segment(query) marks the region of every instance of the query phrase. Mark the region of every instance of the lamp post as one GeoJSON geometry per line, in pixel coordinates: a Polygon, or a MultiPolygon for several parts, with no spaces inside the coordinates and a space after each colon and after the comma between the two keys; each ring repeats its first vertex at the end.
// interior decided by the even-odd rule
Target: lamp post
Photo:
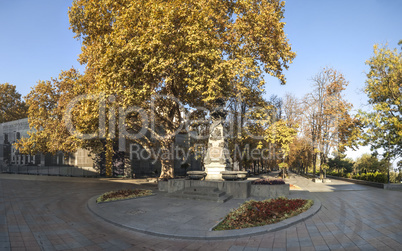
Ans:
{"type": "MultiPolygon", "coordinates": [[[[388,137],[388,142],[385,142],[385,144],[386,148],[385,146],[386,154],[385,152],[386,160],[390,161],[389,160],[390,158],[389,147],[390,139],[390,135],[388,132],[387,139],[388,137]]],[[[390,167],[388,165],[387,167],[387,180],[389,185],[390,183],[390,170],[389,172],[390,167]]],[[[385,135],[387,134],[385,131],[385,135]]]]}
{"type": "Polygon", "coordinates": [[[390,184],[390,170],[389,172],[390,167],[387,167],[388,171],[388,184],[390,184]]]}

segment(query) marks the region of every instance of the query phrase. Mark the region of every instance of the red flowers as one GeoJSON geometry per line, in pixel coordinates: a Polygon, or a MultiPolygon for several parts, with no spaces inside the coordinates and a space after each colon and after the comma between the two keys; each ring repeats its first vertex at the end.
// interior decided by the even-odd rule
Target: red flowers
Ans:
{"type": "Polygon", "coordinates": [[[220,230],[237,229],[271,224],[293,216],[305,211],[314,203],[310,200],[298,199],[289,199],[281,197],[280,198],[262,201],[249,201],[242,204],[238,209],[231,212],[226,217],[214,230],[220,230]]]}

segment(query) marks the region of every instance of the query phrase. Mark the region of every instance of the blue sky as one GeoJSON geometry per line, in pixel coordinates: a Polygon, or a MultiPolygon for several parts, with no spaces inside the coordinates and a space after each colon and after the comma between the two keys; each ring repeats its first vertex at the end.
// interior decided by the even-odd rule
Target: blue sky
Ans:
{"type": "MultiPolygon", "coordinates": [[[[288,84],[282,87],[276,79],[267,78],[267,96],[274,94],[282,96],[286,93],[294,93],[298,98],[311,91],[311,78],[315,75],[324,67],[328,66],[340,71],[350,83],[345,93],[345,97],[358,109],[363,107],[367,100],[365,95],[360,91],[364,87],[365,75],[369,68],[364,63],[373,53],[373,44],[378,43],[388,43],[391,48],[400,47],[396,44],[402,37],[402,1],[393,0],[290,0],[285,3],[285,30],[293,49],[297,54],[296,58],[285,73],[288,84]]],[[[47,80],[53,77],[57,77],[61,70],[66,70],[74,66],[82,72],[84,68],[80,66],[77,60],[81,45],[80,41],[73,38],[74,34],[69,29],[67,10],[71,4],[71,0],[16,0],[12,1],[0,1],[0,23],[1,27],[0,50],[0,83],[6,82],[16,85],[18,90],[22,95],[26,95],[38,80],[47,80]]]]}
{"type": "Polygon", "coordinates": [[[373,44],[383,44],[388,43],[391,48],[400,47],[396,44],[402,37],[402,16],[400,12],[402,8],[402,1],[394,0],[352,0],[326,0],[322,1],[314,0],[288,0],[285,6],[285,30],[293,49],[298,54],[286,73],[287,81],[287,86],[279,86],[278,81],[271,79],[269,93],[282,95],[287,92],[292,93],[299,97],[311,91],[311,78],[319,72],[324,67],[328,66],[340,71],[350,83],[345,92],[346,98],[353,103],[355,109],[366,108],[362,106],[367,103],[366,95],[362,91],[369,68],[365,63],[373,54],[373,44]]]}
{"type": "Polygon", "coordinates": [[[23,95],[28,93],[38,80],[48,80],[52,77],[57,77],[62,70],[67,70],[74,66],[84,71],[77,61],[81,46],[80,42],[73,38],[74,34],[69,29],[69,23],[67,11],[72,1],[60,0],[15,0],[13,1],[0,1],[0,22],[1,28],[0,51],[0,83],[8,82],[17,86],[17,91],[23,95]]]}

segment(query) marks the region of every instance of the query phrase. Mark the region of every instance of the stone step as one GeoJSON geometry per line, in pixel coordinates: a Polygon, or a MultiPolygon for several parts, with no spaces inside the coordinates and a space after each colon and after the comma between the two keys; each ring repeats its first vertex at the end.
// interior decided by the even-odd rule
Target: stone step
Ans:
{"type": "Polygon", "coordinates": [[[227,195],[225,192],[224,194],[218,197],[211,196],[207,195],[191,194],[185,194],[180,191],[176,192],[167,194],[167,196],[176,198],[185,199],[200,200],[213,201],[221,203],[223,203],[231,199],[232,197],[231,195],[227,195]]]}
{"type": "Polygon", "coordinates": [[[182,194],[193,195],[207,196],[214,197],[219,197],[225,194],[225,192],[221,191],[220,192],[217,188],[209,187],[189,187],[182,190],[181,189],[182,194]]]}
{"type": "Polygon", "coordinates": [[[220,191],[218,188],[212,187],[186,187],[185,189],[171,193],[168,194],[168,196],[178,198],[189,199],[200,200],[204,200],[220,202],[225,202],[232,198],[232,196],[231,195],[227,195],[224,191],[220,191]]]}

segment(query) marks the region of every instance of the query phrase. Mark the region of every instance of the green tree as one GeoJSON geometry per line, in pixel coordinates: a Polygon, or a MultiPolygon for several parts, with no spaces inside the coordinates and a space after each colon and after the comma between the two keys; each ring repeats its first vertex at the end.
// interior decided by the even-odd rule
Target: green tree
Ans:
{"type": "MultiPolygon", "coordinates": [[[[391,50],[386,46],[381,47],[378,45],[374,45],[374,55],[365,63],[370,66],[370,70],[367,76],[366,85],[364,90],[368,97],[369,104],[373,106],[374,112],[360,112],[367,130],[366,131],[363,138],[363,144],[371,146],[371,150],[376,151],[381,148],[384,149],[383,156],[387,159],[397,158],[402,156],[402,90],[402,53],[395,49],[391,50]]],[[[402,39],[399,43],[402,44],[402,39]]]]}
{"type": "Polygon", "coordinates": [[[3,83],[5,84],[0,84],[0,123],[21,119],[27,117],[27,107],[25,103],[21,98],[21,94],[16,91],[16,86],[12,85],[8,83],[3,83]]]}
{"type": "Polygon", "coordinates": [[[341,172],[351,173],[353,171],[353,167],[354,163],[351,159],[345,158],[345,155],[341,154],[339,154],[333,158],[329,158],[328,163],[329,169],[332,171],[336,170],[338,173],[341,172]]]}
{"type": "Polygon", "coordinates": [[[363,154],[360,158],[357,159],[354,165],[355,170],[360,173],[363,172],[365,173],[370,172],[376,172],[387,173],[388,169],[391,167],[391,163],[386,159],[379,160],[376,155],[367,154],[363,154]]]}
{"type": "MultiPolygon", "coordinates": [[[[140,108],[154,120],[157,128],[144,124],[138,112],[131,112],[126,120],[127,128],[137,132],[139,128],[146,128],[147,132],[141,139],[135,140],[148,150],[158,148],[168,152],[175,139],[175,132],[180,129],[184,121],[183,111],[190,107],[204,106],[211,109],[211,102],[217,98],[231,96],[236,89],[249,88],[244,83],[244,78],[259,79],[263,72],[276,76],[284,85],[285,81],[283,72],[295,56],[287,40],[283,30],[284,24],[283,20],[284,3],[278,0],[272,1],[265,0],[261,1],[248,0],[244,1],[215,0],[211,1],[180,0],[172,1],[155,1],[101,0],[95,1],[75,0],[69,10],[71,28],[82,41],[81,63],[86,65],[85,75],[91,86],[90,92],[95,94],[102,93],[106,96],[115,96],[112,106],[125,109],[134,106],[140,108]]],[[[162,167],[160,178],[174,178],[173,159],[161,159],[162,167]]],[[[106,142],[111,142],[114,136],[106,133],[106,142]]],[[[263,81],[258,81],[258,87],[263,88],[263,81]]]]}

